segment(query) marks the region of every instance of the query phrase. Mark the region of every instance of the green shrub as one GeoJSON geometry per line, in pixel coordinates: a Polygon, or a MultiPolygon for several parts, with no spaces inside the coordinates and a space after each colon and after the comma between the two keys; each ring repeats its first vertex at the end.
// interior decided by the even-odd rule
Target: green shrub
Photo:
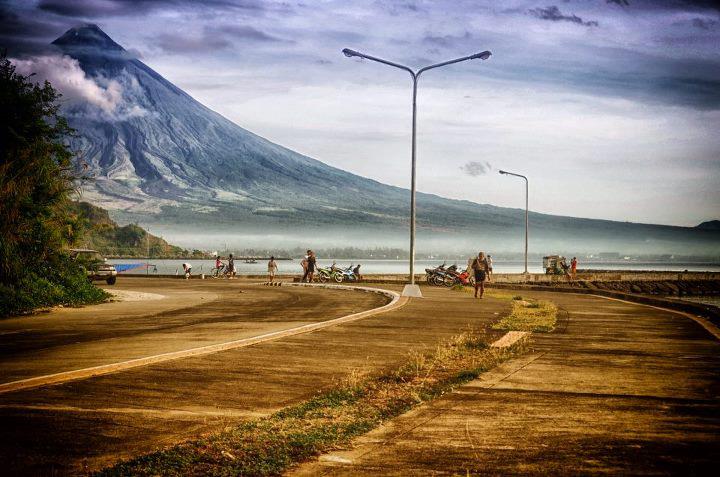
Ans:
{"type": "Polygon", "coordinates": [[[0,317],[23,314],[38,308],[60,305],[77,306],[82,304],[99,303],[104,301],[109,297],[108,293],[92,284],[81,269],[66,256],[59,256],[53,262],[41,266],[35,270],[29,270],[21,276],[18,282],[11,285],[0,284],[0,317]]]}

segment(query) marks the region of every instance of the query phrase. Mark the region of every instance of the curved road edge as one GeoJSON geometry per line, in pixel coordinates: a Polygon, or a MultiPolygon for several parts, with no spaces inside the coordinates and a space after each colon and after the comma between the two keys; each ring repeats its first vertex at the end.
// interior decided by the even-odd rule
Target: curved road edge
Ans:
{"type": "MultiPolygon", "coordinates": [[[[393,291],[383,289],[366,287],[342,286],[330,286],[334,289],[342,289],[372,293],[378,293],[390,298],[390,302],[380,307],[321,322],[304,325],[297,327],[237,340],[151,356],[87,368],[57,373],[14,381],[0,384],[0,394],[89,378],[118,372],[130,369],[188,357],[194,357],[268,342],[366,318],[397,309],[405,305],[409,299],[393,291]]],[[[293,286],[301,286],[324,287],[323,285],[301,284],[286,284],[293,286]]]]}

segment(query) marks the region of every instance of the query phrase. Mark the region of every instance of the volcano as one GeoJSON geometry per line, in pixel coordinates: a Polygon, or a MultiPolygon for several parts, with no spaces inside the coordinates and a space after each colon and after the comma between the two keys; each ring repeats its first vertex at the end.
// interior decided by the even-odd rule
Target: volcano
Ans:
{"type": "MultiPolygon", "coordinates": [[[[379,244],[375,237],[393,238],[392,245],[404,243],[407,232],[409,211],[409,191],[343,171],[273,143],[241,127],[204,106],[125,50],[95,25],[83,25],[71,29],[52,43],[63,55],[75,60],[86,76],[103,88],[108,98],[100,106],[78,102],[66,106],[64,111],[77,134],[70,143],[93,180],[83,186],[83,198],[108,209],[118,222],[136,221],[164,231],[170,238],[193,229],[233,235],[239,230],[265,244],[268,235],[332,239],[334,244],[357,245],[379,244]]],[[[682,253],[720,253],[720,232],[711,230],[573,218],[530,213],[532,249],[609,250],[682,253]]],[[[508,251],[523,241],[524,211],[418,193],[417,210],[419,238],[429,245],[444,241],[458,247],[481,244],[508,251]]]]}

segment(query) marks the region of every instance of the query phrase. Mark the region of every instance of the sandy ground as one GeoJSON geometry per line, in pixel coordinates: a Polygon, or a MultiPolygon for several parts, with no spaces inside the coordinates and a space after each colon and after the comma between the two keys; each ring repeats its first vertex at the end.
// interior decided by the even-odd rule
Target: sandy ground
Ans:
{"type": "Polygon", "coordinates": [[[167,297],[157,293],[148,293],[139,291],[131,290],[125,290],[113,289],[107,286],[107,291],[113,295],[113,299],[117,301],[127,302],[131,302],[153,300],[159,300],[167,297]]]}

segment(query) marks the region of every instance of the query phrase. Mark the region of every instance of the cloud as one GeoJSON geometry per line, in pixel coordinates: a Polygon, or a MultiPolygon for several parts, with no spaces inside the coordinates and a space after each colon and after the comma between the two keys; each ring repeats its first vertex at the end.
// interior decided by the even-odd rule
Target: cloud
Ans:
{"type": "Polygon", "coordinates": [[[211,52],[227,48],[231,46],[231,42],[227,40],[224,36],[215,36],[204,33],[199,36],[189,36],[185,34],[163,33],[155,37],[154,43],[164,51],[168,53],[188,53],[211,52]]]}
{"type": "Polygon", "coordinates": [[[213,26],[206,26],[200,34],[192,36],[184,33],[163,33],[155,37],[155,44],[167,53],[205,53],[229,48],[241,42],[246,43],[294,43],[274,36],[251,26],[243,25],[224,25],[219,27],[213,26]]]}
{"type": "MultiPolygon", "coordinates": [[[[282,42],[283,40],[253,27],[244,25],[226,25],[216,29],[217,31],[226,36],[238,39],[262,42],[282,42]]],[[[211,29],[206,30],[206,34],[210,34],[213,30],[211,29]]]]}
{"type": "Polygon", "coordinates": [[[586,21],[574,14],[570,15],[563,14],[558,7],[553,5],[545,8],[528,9],[529,14],[543,20],[554,21],[554,22],[563,21],[569,22],[589,27],[600,25],[597,21],[586,21]]]}
{"type": "Polygon", "coordinates": [[[104,78],[94,78],[88,77],[79,65],[78,61],[67,56],[37,56],[26,59],[11,59],[18,73],[25,75],[35,74],[32,79],[38,82],[48,81],[55,88],[62,93],[62,100],[66,114],[77,116],[95,116],[114,121],[123,120],[147,114],[145,110],[133,102],[125,100],[124,93],[136,92],[141,88],[135,79],[121,75],[120,80],[108,80],[104,78]]]}
{"type": "Polygon", "coordinates": [[[451,47],[459,43],[467,42],[472,39],[472,35],[467,31],[463,35],[459,36],[451,35],[439,35],[427,34],[423,37],[422,42],[442,47],[451,47]]]}
{"type": "Polygon", "coordinates": [[[0,3],[0,45],[0,50],[7,48],[8,54],[16,56],[23,54],[37,53],[49,50],[48,37],[56,36],[63,31],[63,26],[55,24],[47,20],[30,15],[21,15],[0,3]]]}
{"type": "MultiPolygon", "coordinates": [[[[121,16],[136,16],[153,10],[179,8],[194,8],[200,3],[192,0],[75,0],[71,1],[65,0],[41,0],[38,5],[38,9],[62,16],[87,18],[121,16]]],[[[220,8],[259,11],[264,10],[264,4],[259,0],[204,0],[200,6],[205,9],[210,8],[220,8]]]]}
{"type": "Polygon", "coordinates": [[[692,18],[692,25],[697,28],[705,30],[710,30],[718,24],[718,21],[704,18],[692,18]]]}
{"type": "Polygon", "coordinates": [[[486,174],[492,170],[492,167],[490,163],[486,161],[481,162],[477,161],[470,161],[459,168],[465,173],[470,176],[475,177],[486,174]]]}
{"type": "Polygon", "coordinates": [[[606,3],[611,4],[615,4],[624,7],[629,6],[630,4],[628,0],[606,0],[606,3]]]}

